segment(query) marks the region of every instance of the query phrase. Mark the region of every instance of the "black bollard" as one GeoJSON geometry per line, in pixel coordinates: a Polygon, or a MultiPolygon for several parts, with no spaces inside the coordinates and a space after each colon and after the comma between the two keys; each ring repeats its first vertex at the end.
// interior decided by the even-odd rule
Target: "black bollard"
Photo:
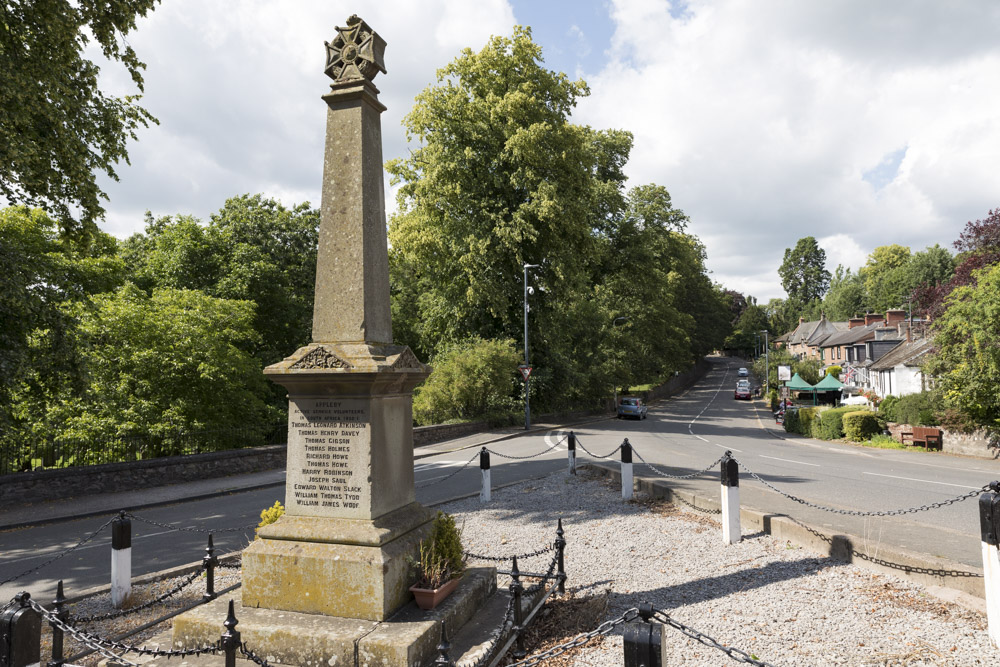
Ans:
{"type": "Polygon", "coordinates": [[[216,596],[214,588],[214,574],[215,568],[218,564],[218,559],[215,554],[212,534],[208,535],[208,544],[206,550],[206,554],[203,558],[202,562],[206,572],[206,591],[202,598],[206,601],[213,600],[216,596]]]}
{"type": "Polygon", "coordinates": [[[238,622],[235,616],[234,609],[234,601],[231,599],[228,606],[228,615],[223,624],[226,629],[221,636],[221,647],[225,655],[225,667],[236,667],[236,657],[237,651],[241,645],[241,639],[240,632],[235,629],[238,622]]]}
{"type": "Polygon", "coordinates": [[[455,667],[455,662],[450,658],[449,651],[451,646],[447,639],[446,621],[442,620],[440,641],[436,648],[439,654],[432,665],[443,667],[455,667]]]}
{"type": "Polygon", "coordinates": [[[516,638],[515,647],[512,654],[515,660],[522,660],[526,655],[526,651],[524,647],[523,634],[523,619],[522,600],[523,586],[520,581],[520,577],[516,555],[513,559],[511,571],[511,576],[510,593],[513,599],[514,610],[514,630],[516,638]]]}
{"type": "Polygon", "coordinates": [[[490,454],[486,447],[482,447],[479,455],[482,482],[480,496],[481,503],[488,503],[491,499],[491,473],[490,454]]]}
{"type": "Polygon", "coordinates": [[[557,554],[557,563],[558,589],[560,594],[565,593],[565,587],[566,575],[564,565],[564,553],[566,545],[566,541],[564,537],[564,532],[561,519],[559,517],[556,534],[555,547],[557,554]]]}
{"type": "Polygon", "coordinates": [[[26,667],[40,662],[40,647],[41,627],[40,616],[30,604],[30,593],[22,592],[15,596],[0,614],[0,665],[7,667],[26,667]]]}
{"type": "Polygon", "coordinates": [[[643,604],[640,608],[640,615],[642,622],[627,623],[624,627],[623,633],[624,667],[662,667],[663,641],[662,624],[651,622],[652,610],[651,605],[643,604]]]}
{"type": "Polygon", "coordinates": [[[568,436],[568,458],[569,474],[576,475],[576,438],[575,433],[571,431],[568,436]]]}
{"type": "MultiPolygon", "coordinates": [[[[64,656],[64,632],[54,621],[50,620],[49,623],[52,630],[52,642],[51,659],[46,663],[46,667],[60,667],[65,663],[64,656]]],[[[65,604],[67,599],[64,595],[64,587],[63,580],[59,580],[57,587],[57,593],[53,603],[54,607],[55,617],[64,623],[67,619],[68,614],[65,608],[65,604]]]]}

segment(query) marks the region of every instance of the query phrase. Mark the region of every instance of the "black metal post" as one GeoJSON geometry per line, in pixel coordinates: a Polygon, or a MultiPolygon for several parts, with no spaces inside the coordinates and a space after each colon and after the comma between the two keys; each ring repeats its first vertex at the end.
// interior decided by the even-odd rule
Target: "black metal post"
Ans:
{"type": "Polygon", "coordinates": [[[624,667],[661,667],[663,663],[662,656],[662,645],[663,637],[661,624],[652,622],[652,606],[644,603],[640,608],[640,617],[643,621],[625,624],[623,633],[624,667]]]}
{"type": "Polygon", "coordinates": [[[575,432],[571,431],[568,436],[568,447],[569,469],[569,473],[572,475],[576,475],[576,439],[575,432]]]}
{"type": "Polygon", "coordinates": [[[561,519],[559,517],[556,534],[555,547],[557,554],[557,563],[558,589],[560,594],[565,593],[565,587],[566,575],[564,565],[564,553],[566,545],[566,541],[564,537],[564,532],[561,519]]]}
{"type": "Polygon", "coordinates": [[[206,554],[203,558],[202,562],[206,572],[206,591],[202,598],[207,601],[216,598],[214,583],[214,574],[215,568],[218,564],[218,559],[215,554],[213,540],[213,535],[209,533],[208,540],[208,544],[206,550],[206,554]]]}
{"type": "Polygon", "coordinates": [[[41,627],[40,616],[30,604],[30,594],[25,591],[16,595],[0,615],[0,667],[26,667],[40,662],[40,645],[41,627]]]}
{"type": "Polygon", "coordinates": [[[523,634],[523,619],[522,600],[523,586],[520,581],[520,577],[516,555],[513,559],[511,571],[511,576],[510,593],[513,599],[514,609],[514,631],[516,635],[515,647],[512,654],[515,660],[522,660],[526,655],[526,651],[524,647],[523,634]]]}
{"type": "Polygon", "coordinates": [[[241,644],[241,639],[240,632],[235,629],[238,622],[235,616],[234,609],[234,601],[230,599],[228,607],[228,615],[223,624],[226,629],[221,636],[221,646],[225,655],[225,667],[236,667],[236,653],[241,644]]]}
{"type": "Polygon", "coordinates": [[[486,447],[482,447],[480,452],[479,459],[479,465],[481,470],[488,470],[491,468],[489,452],[486,447]]]}
{"type": "MultiPolygon", "coordinates": [[[[61,667],[64,663],[64,632],[56,623],[50,620],[49,623],[52,630],[52,640],[51,659],[47,662],[46,667],[61,667]]],[[[65,605],[67,599],[64,595],[64,587],[63,580],[59,580],[57,587],[57,593],[53,602],[55,615],[60,621],[66,621],[68,615],[65,605]]]]}
{"type": "Polygon", "coordinates": [[[436,648],[439,654],[433,664],[437,666],[446,667],[455,667],[455,663],[448,654],[451,646],[447,639],[446,621],[442,620],[441,633],[440,641],[436,648]]]}
{"type": "Polygon", "coordinates": [[[731,451],[726,451],[722,458],[721,465],[721,482],[723,486],[732,487],[739,487],[739,468],[738,463],[731,455],[731,451]]]}
{"type": "Polygon", "coordinates": [[[981,537],[983,543],[994,546],[1000,545],[1000,481],[995,481],[989,484],[991,491],[981,494],[979,498],[981,537]]]}
{"type": "Polygon", "coordinates": [[[632,463],[632,447],[629,442],[627,438],[625,438],[621,446],[621,463],[632,463]]]}

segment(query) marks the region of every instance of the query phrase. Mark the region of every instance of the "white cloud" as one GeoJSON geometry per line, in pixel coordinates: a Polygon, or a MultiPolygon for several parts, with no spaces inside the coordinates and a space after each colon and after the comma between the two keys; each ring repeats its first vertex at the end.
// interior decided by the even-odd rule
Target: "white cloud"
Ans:
{"type": "Polygon", "coordinates": [[[714,278],[735,289],[750,291],[762,301],[784,294],[776,274],[784,250],[805,235],[834,240],[829,253],[848,265],[877,246],[895,242],[918,250],[931,243],[951,244],[967,220],[979,218],[1000,202],[1000,174],[995,167],[996,146],[1000,146],[1000,88],[1000,43],[991,37],[1000,27],[1000,6],[985,0],[943,4],[924,1],[906,6],[865,2],[805,3],[791,1],[693,0],[675,19],[668,4],[651,0],[614,0],[610,13],[616,27],[609,66],[590,80],[593,95],[579,105],[575,119],[599,127],[619,127],[635,133],[635,147],[627,169],[633,183],[660,182],[672,192],[674,202],[692,217],[691,231],[704,240],[714,278]],[[907,147],[894,178],[878,190],[863,177],[900,147],[907,147]]]}
{"type": "MultiPolygon", "coordinates": [[[[308,200],[319,206],[326,110],[320,98],[331,82],[324,74],[325,44],[359,7],[345,0],[278,3],[262,0],[172,0],[157,7],[127,39],[146,64],[144,105],[161,123],[139,132],[139,141],[128,145],[132,166],[119,166],[120,183],[101,180],[111,198],[105,228],[120,237],[142,229],[142,212],[151,208],[155,216],[187,212],[205,219],[233,195],[262,192],[290,204],[308,200]]],[[[418,92],[434,81],[436,70],[452,60],[463,46],[481,47],[491,34],[508,34],[515,21],[507,0],[428,0],[418,3],[407,0],[390,0],[366,5],[359,14],[387,41],[385,74],[375,78],[387,111],[381,115],[384,159],[405,155],[406,138],[401,123],[418,92]]],[[[110,64],[102,70],[103,84],[118,94],[135,93],[123,68],[110,64]]]]}

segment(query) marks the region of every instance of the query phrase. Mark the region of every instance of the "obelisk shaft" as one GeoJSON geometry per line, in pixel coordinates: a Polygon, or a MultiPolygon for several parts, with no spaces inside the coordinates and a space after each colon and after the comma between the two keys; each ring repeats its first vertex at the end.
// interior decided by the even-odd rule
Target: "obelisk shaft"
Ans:
{"type": "Polygon", "coordinates": [[[380,114],[385,108],[377,99],[378,91],[370,81],[361,79],[335,83],[323,98],[328,104],[327,123],[313,323],[313,343],[340,342],[389,344],[392,340],[381,142],[380,114]]]}

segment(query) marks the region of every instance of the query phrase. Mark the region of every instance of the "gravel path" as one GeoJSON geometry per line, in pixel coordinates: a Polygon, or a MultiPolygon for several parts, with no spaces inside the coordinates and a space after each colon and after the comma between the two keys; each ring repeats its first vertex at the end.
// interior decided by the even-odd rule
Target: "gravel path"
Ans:
{"type": "MultiPolygon", "coordinates": [[[[723,545],[717,520],[639,496],[635,502],[622,502],[618,485],[584,474],[575,479],[556,473],[543,479],[493,491],[491,504],[484,508],[475,498],[441,506],[463,525],[463,542],[469,551],[493,555],[533,551],[553,539],[556,519],[562,517],[566,533],[568,588],[585,594],[610,590],[610,604],[604,619],[617,618],[627,609],[646,601],[686,625],[774,665],[976,665],[996,663],[1000,653],[990,645],[983,616],[929,597],[920,585],[829,559],[761,534],[747,536],[737,545],[723,545]]],[[[666,665],[714,665],[737,664],[722,652],[702,645],[672,628],[664,628],[668,643],[666,665]]],[[[574,655],[571,665],[622,665],[621,635],[617,634],[574,655]]],[[[519,565],[523,571],[545,566],[548,554],[519,565]]]]}

